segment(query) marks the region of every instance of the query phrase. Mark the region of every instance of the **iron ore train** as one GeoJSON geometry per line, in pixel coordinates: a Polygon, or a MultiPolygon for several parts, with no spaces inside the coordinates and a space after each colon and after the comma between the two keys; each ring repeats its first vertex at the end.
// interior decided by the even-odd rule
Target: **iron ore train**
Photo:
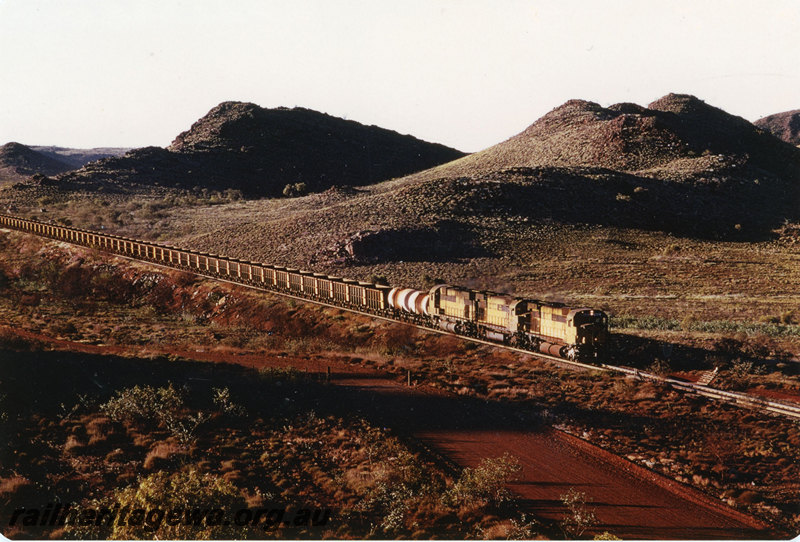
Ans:
{"type": "Polygon", "coordinates": [[[440,283],[429,290],[395,287],[358,281],[275,265],[253,262],[161,244],[0,214],[0,226],[135,259],[235,282],[278,293],[414,324],[467,337],[485,340],[573,360],[598,362],[604,359],[608,343],[608,317],[603,311],[586,308],[572,308],[561,304],[514,297],[506,294],[474,290],[440,283]]]}

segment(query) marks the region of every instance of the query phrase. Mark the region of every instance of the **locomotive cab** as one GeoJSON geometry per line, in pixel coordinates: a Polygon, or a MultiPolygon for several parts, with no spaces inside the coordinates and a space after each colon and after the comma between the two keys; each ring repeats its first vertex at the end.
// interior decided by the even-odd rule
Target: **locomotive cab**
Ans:
{"type": "Polygon", "coordinates": [[[575,329],[575,346],[577,358],[602,359],[604,356],[608,341],[609,336],[608,327],[608,317],[603,311],[590,309],[578,309],[571,312],[569,319],[575,329]]]}

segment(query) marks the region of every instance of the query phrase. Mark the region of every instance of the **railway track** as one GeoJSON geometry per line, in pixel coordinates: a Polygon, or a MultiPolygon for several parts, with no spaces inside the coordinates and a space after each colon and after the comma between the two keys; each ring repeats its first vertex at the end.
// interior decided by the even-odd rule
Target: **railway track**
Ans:
{"type": "MultiPolygon", "coordinates": [[[[172,261],[155,261],[155,249],[151,258],[147,249],[144,251],[145,257],[141,257],[141,246],[158,247],[164,256],[164,251],[188,254],[193,252],[175,247],[74,228],[49,224],[34,220],[0,214],[0,228],[19,231],[77,246],[92,248],[126,259],[168,269],[176,269],[214,280],[275,294],[301,301],[344,310],[382,320],[406,324],[426,331],[447,335],[455,335],[439,328],[424,325],[409,317],[397,318],[384,311],[368,311],[353,307],[330,303],[312,297],[258,285],[246,281],[223,277],[215,273],[204,273],[198,269],[190,266],[191,258],[187,258],[187,266],[179,255],[177,264],[172,261]],[[135,247],[139,247],[138,256],[135,247]]],[[[752,395],[715,389],[709,386],[665,377],[627,367],[604,364],[593,365],[468,336],[456,335],[464,340],[517,352],[553,362],[562,366],[587,370],[599,370],[619,373],[634,378],[666,385],[679,390],[742,407],[800,420],[800,406],[766,399],[752,395]]],[[[237,262],[237,270],[240,261],[219,256],[215,259],[237,262]]]]}

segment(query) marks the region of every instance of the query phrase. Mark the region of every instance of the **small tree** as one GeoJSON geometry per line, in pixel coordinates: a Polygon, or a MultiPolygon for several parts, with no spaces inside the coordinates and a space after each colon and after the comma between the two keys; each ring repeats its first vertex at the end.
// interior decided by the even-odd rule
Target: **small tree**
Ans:
{"type": "Polygon", "coordinates": [[[561,495],[561,500],[568,510],[560,524],[562,530],[566,538],[577,538],[583,535],[584,532],[598,523],[594,510],[587,505],[587,498],[585,493],[576,491],[573,487],[569,489],[568,493],[561,495]]]}
{"type": "Polygon", "coordinates": [[[231,397],[230,391],[228,387],[222,388],[213,388],[213,403],[219,408],[222,413],[234,416],[241,417],[246,415],[246,409],[242,406],[234,402],[231,397]]]}

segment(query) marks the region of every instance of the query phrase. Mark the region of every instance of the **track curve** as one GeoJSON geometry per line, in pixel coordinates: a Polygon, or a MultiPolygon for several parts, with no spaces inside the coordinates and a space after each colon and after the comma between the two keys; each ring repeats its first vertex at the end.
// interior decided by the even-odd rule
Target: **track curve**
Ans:
{"type": "Polygon", "coordinates": [[[348,304],[340,305],[315,298],[257,284],[242,278],[237,279],[230,276],[230,264],[247,266],[254,264],[223,256],[207,255],[186,249],[86,230],[42,222],[0,213],[0,228],[7,228],[71,244],[95,249],[124,258],[170,269],[176,269],[208,278],[280,295],[302,301],[350,311],[378,319],[406,324],[431,332],[447,335],[453,335],[466,340],[529,355],[565,366],[582,369],[612,371],[636,378],[660,383],[682,391],[692,393],[745,408],[758,410],[765,413],[800,419],[800,405],[766,399],[754,395],[718,390],[705,385],[667,378],[630,368],[605,364],[593,365],[552,356],[538,351],[527,350],[495,342],[454,334],[436,327],[428,326],[408,315],[398,315],[396,311],[386,310],[362,310],[348,304]],[[202,273],[199,257],[212,257],[216,260],[227,262],[228,276],[221,276],[219,272],[202,273]],[[161,250],[162,261],[157,261],[156,250],[161,250]],[[163,260],[165,252],[170,253],[169,262],[163,260]],[[177,264],[173,261],[172,253],[177,253],[177,264]],[[196,265],[192,266],[192,255],[196,265]]]}

